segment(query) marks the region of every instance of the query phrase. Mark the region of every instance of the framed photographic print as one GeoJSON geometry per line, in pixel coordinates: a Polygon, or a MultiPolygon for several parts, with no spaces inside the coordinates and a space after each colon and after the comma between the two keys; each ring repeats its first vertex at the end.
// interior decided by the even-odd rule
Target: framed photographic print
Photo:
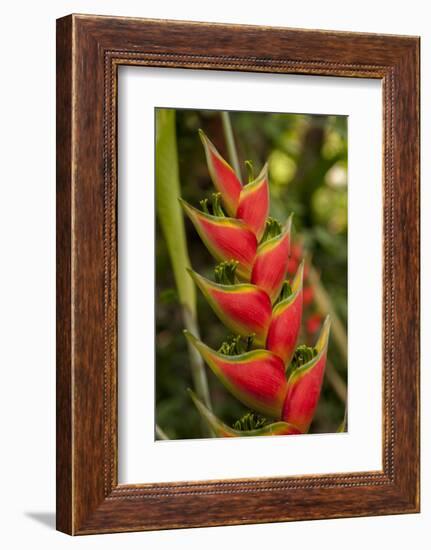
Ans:
{"type": "Polygon", "coordinates": [[[70,534],[81,534],[418,512],[419,504],[419,39],[415,37],[76,15],[57,20],[57,529],[70,534]]]}

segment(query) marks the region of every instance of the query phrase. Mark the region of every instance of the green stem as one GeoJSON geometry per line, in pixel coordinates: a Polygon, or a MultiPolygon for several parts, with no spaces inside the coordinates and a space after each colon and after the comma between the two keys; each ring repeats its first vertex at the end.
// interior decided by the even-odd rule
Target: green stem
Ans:
{"type": "Polygon", "coordinates": [[[230,162],[238,178],[241,180],[241,172],[237,152],[234,139],[230,116],[228,111],[222,111],[221,114],[222,121],[225,138],[230,162]]]}

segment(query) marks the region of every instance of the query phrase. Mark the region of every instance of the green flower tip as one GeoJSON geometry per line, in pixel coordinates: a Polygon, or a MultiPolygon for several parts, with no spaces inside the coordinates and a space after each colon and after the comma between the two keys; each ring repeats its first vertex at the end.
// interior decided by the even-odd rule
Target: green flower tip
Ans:
{"type": "Polygon", "coordinates": [[[268,420],[264,417],[256,413],[252,412],[248,412],[244,415],[233,424],[233,428],[238,431],[250,431],[258,429],[268,424],[268,420]]]}
{"type": "Polygon", "coordinates": [[[300,367],[304,365],[310,361],[318,355],[318,350],[314,347],[310,347],[306,345],[300,345],[296,349],[291,362],[292,369],[295,370],[300,367]]]}
{"type": "Polygon", "coordinates": [[[209,199],[207,198],[200,200],[199,203],[203,212],[206,214],[211,215],[218,217],[226,217],[225,213],[222,206],[222,200],[221,193],[213,193],[211,197],[211,204],[212,212],[210,211],[209,206],[209,199]]]}
{"type": "Polygon", "coordinates": [[[288,280],[285,280],[282,285],[282,287],[279,295],[275,303],[274,302],[274,307],[279,303],[285,300],[290,297],[293,293],[292,287],[291,286],[288,280]]]}
{"type": "Polygon", "coordinates": [[[229,260],[219,263],[214,269],[214,273],[215,281],[219,284],[227,285],[231,285],[235,284],[235,280],[236,270],[239,264],[239,262],[235,260],[229,260]]]}
{"type": "Polygon", "coordinates": [[[318,355],[319,351],[316,347],[312,347],[305,345],[301,345],[296,348],[293,356],[291,361],[286,371],[286,376],[288,380],[291,375],[301,367],[302,367],[314,359],[318,355]]]}
{"type": "Polygon", "coordinates": [[[199,203],[203,212],[207,214],[210,214],[208,206],[208,198],[207,198],[200,200],[199,203]]]}
{"type": "Polygon", "coordinates": [[[221,200],[221,193],[217,192],[219,193],[213,193],[212,196],[212,203],[213,215],[221,217],[225,217],[225,213],[222,207],[221,200]]]}
{"type": "Polygon", "coordinates": [[[261,243],[265,242],[280,235],[283,229],[280,222],[274,218],[269,217],[266,221],[265,229],[261,241],[261,243]]]}
{"type": "Polygon", "coordinates": [[[239,335],[229,337],[223,342],[217,352],[227,356],[238,356],[250,351],[252,347],[255,334],[251,334],[244,338],[239,335]]]}

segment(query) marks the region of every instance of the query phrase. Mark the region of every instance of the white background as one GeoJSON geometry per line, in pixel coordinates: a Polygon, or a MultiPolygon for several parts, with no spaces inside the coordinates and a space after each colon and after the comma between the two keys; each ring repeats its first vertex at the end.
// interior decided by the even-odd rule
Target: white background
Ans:
{"type": "MultiPolygon", "coordinates": [[[[243,546],[255,549],[270,545],[306,549],[360,549],[386,546],[393,549],[428,548],[429,540],[425,541],[431,520],[431,459],[430,434],[431,407],[429,359],[425,353],[422,368],[422,464],[422,515],[351,519],[163,532],[97,536],[73,539],[53,531],[54,493],[54,402],[55,362],[54,343],[55,157],[55,18],[70,12],[96,13],[345,30],[413,34],[422,35],[422,151],[431,151],[431,127],[429,99],[431,95],[431,33],[426,2],[418,0],[377,2],[369,0],[358,2],[307,0],[292,2],[267,0],[263,3],[224,1],[140,2],[130,0],[17,2],[4,4],[2,14],[2,75],[0,123],[2,146],[0,217],[1,229],[1,275],[0,294],[2,379],[0,400],[1,436],[1,462],[0,537],[2,546],[8,549],[27,547],[48,549],[79,548],[211,548],[243,546]]],[[[422,330],[426,338],[431,329],[430,282],[431,215],[430,163],[423,154],[422,237],[424,255],[422,262],[423,298],[422,330]]]]}
{"type": "Polygon", "coordinates": [[[121,67],[119,75],[119,423],[119,480],[123,483],[196,480],[376,470],[382,469],[381,373],[382,188],[382,95],[381,82],[376,80],[340,79],[292,75],[270,75],[132,67],[121,67]],[[349,433],[310,435],[301,437],[241,438],[173,441],[166,442],[154,441],[154,236],[154,128],[154,106],[162,106],[269,111],[284,111],[348,115],[349,257],[349,358],[348,362],[349,396],[349,433]],[[363,341],[367,341],[367,352],[373,361],[363,361],[363,341]],[[367,288],[367,297],[363,296],[363,288],[367,288]],[[365,408],[363,395],[368,395],[365,408]],[[368,221],[364,225],[364,211],[368,221]]]}

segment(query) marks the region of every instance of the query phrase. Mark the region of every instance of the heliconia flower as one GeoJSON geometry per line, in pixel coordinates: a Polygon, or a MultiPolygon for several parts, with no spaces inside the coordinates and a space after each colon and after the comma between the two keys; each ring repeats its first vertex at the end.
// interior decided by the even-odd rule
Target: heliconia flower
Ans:
{"type": "Polygon", "coordinates": [[[242,220],[226,217],[210,215],[195,208],[180,198],[180,201],[186,213],[194,225],[203,242],[215,259],[219,261],[234,260],[238,261],[237,274],[245,279],[249,279],[257,248],[257,241],[255,235],[242,220]]]}
{"type": "Polygon", "coordinates": [[[283,421],[280,421],[265,425],[259,428],[250,430],[239,430],[229,427],[211,412],[197,397],[193,391],[189,390],[189,393],[196,407],[201,415],[205,420],[216,435],[218,437],[249,437],[273,435],[292,435],[301,433],[296,427],[283,421]]]}
{"type": "Polygon", "coordinates": [[[202,292],[215,313],[226,326],[235,333],[244,336],[254,334],[254,344],[264,346],[271,317],[272,308],[270,299],[265,291],[251,284],[238,284],[228,285],[215,283],[190,270],[189,272],[196,284],[202,292]]]}
{"type": "Polygon", "coordinates": [[[287,367],[292,357],[297,343],[301,325],[302,315],[303,272],[304,262],[302,262],[299,267],[292,284],[292,294],[285,299],[276,304],[273,310],[271,323],[268,332],[266,344],[266,348],[279,356],[287,367]]]}
{"type": "Polygon", "coordinates": [[[276,355],[266,350],[254,350],[235,356],[224,355],[211,349],[186,330],[185,333],[187,339],[199,352],[209,367],[230,392],[246,406],[264,415],[274,418],[280,418],[287,389],[287,383],[283,361],[276,355]]]}
{"type": "MultiPolygon", "coordinates": [[[[269,190],[267,164],[257,178],[243,186],[234,171],[222,157],[208,138],[200,131],[210,174],[217,191],[210,201],[205,197],[201,202],[202,212],[180,199],[183,208],[209,251],[219,263],[214,269],[215,283],[191,270],[188,271],[215,313],[233,333],[222,345],[218,351],[211,349],[189,332],[184,331],[190,346],[195,349],[230,393],[253,411],[247,413],[231,427],[223,423],[191,392],[192,398],[198,410],[218,437],[236,437],[270,435],[289,435],[308,432],[320,395],[325,368],[329,334],[329,317],[325,322],[315,348],[297,345],[302,319],[302,307],[313,299],[313,288],[303,282],[306,278],[307,266],[300,262],[303,246],[291,243],[291,215],[283,228],[276,219],[269,217],[269,190]],[[285,280],[297,271],[292,282],[285,280]],[[255,414],[262,413],[266,419],[255,414]]],[[[254,169],[249,161],[250,173],[254,169]]]]}
{"type": "Polygon", "coordinates": [[[202,130],[199,130],[200,137],[204,146],[209,172],[212,180],[217,191],[221,193],[222,199],[226,209],[230,216],[235,216],[239,201],[242,185],[231,166],[222,158],[215,147],[202,130]]]}
{"type": "Polygon", "coordinates": [[[260,244],[257,250],[256,257],[253,266],[251,277],[251,283],[265,290],[273,302],[277,298],[287,273],[287,264],[290,251],[290,236],[292,216],[290,216],[285,226],[280,234],[260,244]]]}
{"type": "Polygon", "coordinates": [[[322,328],[320,335],[315,347],[317,351],[317,355],[307,363],[293,371],[288,381],[288,389],[283,409],[282,419],[285,421],[294,425],[303,433],[307,433],[316,409],[320,394],[326,362],[327,349],[330,329],[330,322],[329,317],[327,317],[322,328]]]}
{"type": "Polygon", "coordinates": [[[267,165],[266,163],[261,172],[257,178],[243,187],[240,193],[238,207],[236,213],[236,217],[243,220],[255,234],[259,242],[265,230],[266,221],[269,211],[269,190],[267,165]]]}

